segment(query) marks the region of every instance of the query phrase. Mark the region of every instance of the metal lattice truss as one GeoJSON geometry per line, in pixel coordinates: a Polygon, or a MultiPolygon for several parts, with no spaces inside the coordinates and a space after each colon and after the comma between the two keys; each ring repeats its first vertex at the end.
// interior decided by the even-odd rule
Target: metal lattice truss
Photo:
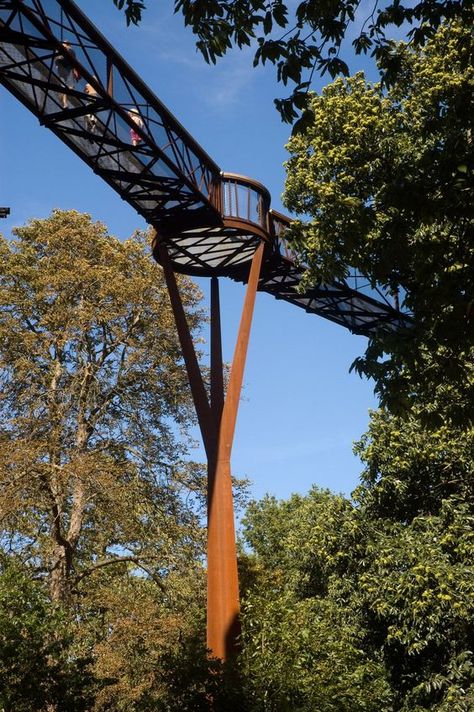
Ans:
{"type": "Polygon", "coordinates": [[[149,222],[158,226],[179,225],[184,220],[187,225],[220,223],[220,215],[211,203],[219,178],[220,170],[82,13],[73,2],[44,0],[0,1],[0,62],[2,83],[48,127],[106,181],[149,222]]]}
{"type": "Polygon", "coordinates": [[[329,284],[323,283],[302,292],[301,285],[306,266],[300,264],[284,239],[285,230],[290,223],[290,219],[282,214],[272,211],[273,224],[275,235],[275,256],[270,260],[260,281],[259,290],[270,293],[277,299],[282,299],[302,308],[308,312],[317,314],[348,328],[353,333],[369,336],[380,330],[396,330],[408,327],[411,321],[409,315],[402,313],[392,304],[398,300],[379,287],[371,285],[366,277],[352,269],[346,279],[329,284]]]}
{"type": "Polygon", "coordinates": [[[407,318],[388,304],[384,304],[374,298],[352,289],[344,282],[318,285],[305,291],[300,291],[300,284],[305,271],[287,258],[277,259],[273,268],[270,260],[259,282],[259,290],[272,294],[277,299],[282,299],[304,309],[309,313],[315,313],[349,329],[353,333],[367,336],[381,329],[392,330],[407,326],[407,318]]]}
{"type": "Polygon", "coordinates": [[[172,239],[167,240],[167,248],[175,269],[186,274],[198,276],[205,274],[224,275],[229,276],[235,272],[243,277],[242,281],[246,281],[249,263],[261,239],[247,230],[224,226],[215,228],[199,228],[174,235],[172,239]]]}
{"type": "Polygon", "coordinates": [[[0,82],[101,177],[149,223],[155,227],[161,240],[165,242],[173,266],[176,270],[194,275],[225,275],[242,282],[247,282],[250,261],[262,239],[266,246],[259,284],[259,289],[340,324],[356,333],[370,335],[381,328],[396,329],[407,324],[409,320],[396,309],[383,290],[375,290],[359,275],[352,274],[345,282],[320,285],[305,292],[299,290],[304,267],[299,265],[285,243],[284,234],[289,218],[269,210],[270,197],[265,188],[254,181],[230,174],[224,175],[219,168],[71,0],[0,0],[0,82]]]}

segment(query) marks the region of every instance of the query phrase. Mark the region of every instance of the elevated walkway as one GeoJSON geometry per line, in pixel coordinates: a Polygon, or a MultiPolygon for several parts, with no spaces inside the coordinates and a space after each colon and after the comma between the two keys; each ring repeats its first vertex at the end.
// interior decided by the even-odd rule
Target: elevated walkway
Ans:
{"type": "MultiPolygon", "coordinates": [[[[345,281],[321,285],[301,293],[299,287],[304,270],[289,249],[284,237],[290,218],[270,210],[270,196],[265,187],[251,179],[222,171],[71,0],[0,0],[0,82],[101,177],[153,227],[167,248],[174,270],[196,276],[226,276],[245,283],[248,278],[250,262],[257,248],[263,241],[265,248],[258,289],[342,325],[354,333],[370,336],[380,328],[393,330],[407,325],[409,318],[399,312],[384,291],[371,287],[363,276],[352,274],[345,281]]],[[[159,260],[158,250],[155,245],[154,256],[159,260]]]]}

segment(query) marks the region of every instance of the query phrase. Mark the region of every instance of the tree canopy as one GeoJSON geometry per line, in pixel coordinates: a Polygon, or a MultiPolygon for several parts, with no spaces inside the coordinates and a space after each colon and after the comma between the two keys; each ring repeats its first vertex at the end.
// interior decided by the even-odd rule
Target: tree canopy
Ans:
{"type": "MultiPolygon", "coordinates": [[[[11,655],[0,675],[10,675],[13,686],[4,701],[5,709],[46,709],[46,705],[61,700],[62,679],[72,681],[67,662],[86,660],[90,684],[83,678],[84,691],[76,690],[78,710],[91,696],[97,709],[147,709],[146,705],[164,705],[172,685],[169,671],[179,658],[186,658],[186,645],[194,646],[194,662],[205,660],[205,648],[192,641],[204,641],[205,575],[202,560],[206,538],[201,519],[204,485],[202,468],[187,459],[188,427],[194,422],[188,383],[161,269],[148,256],[147,236],[138,234],[123,243],[109,235],[105,226],[78,212],[55,210],[51,216],[14,229],[14,240],[0,239],[0,377],[2,385],[0,441],[0,549],[16,565],[14,574],[8,568],[0,582],[0,617],[16,619],[3,627],[0,642],[11,655]],[[18,671],[24,666],[29,681],[27,686],[18,671]],[[16,597],[16,603],[7,614],[8,601],[16,597]]],[[[194,333],[202,322],[199,291],[188,279],[178,279],[189,321],[194,333]]],[[[192,697],[192,689],[180,693],[183,704],[192,697]]],[[[204,665],[200,666],[201,677],[208,675],[204,665]]]]}
{"type": "Polygon", "coordinates": [[[244,661],[254,710],[312,712],[355,712],[361,710],[379,712],[390,708],[391,693],[377,648],[367,641],[363,621],[353,587],[354,581],[349,572],[353,570],[365,538],[348,499],[313,488],[307,496],[293,495],[287,502],[268,497],[250,506],[245,516],[243,536],[251,551],[243,561],[244,613],[244,661]]]}
{"type": "Polygon", "coordinates": [[[309,268],[305,279],[312,283],[345,276],[350,265],[390,291],[413,313],[413,325],[404,333],[380,333],[370,341],[365,356],[356,363],[358,370],[373,377],[383,402],[371,415],[369,429],[355,446],[365,468],[352,500],[314,489],[305,497],[295,495],[283,503],[269,497],[250,506],[243,525],[246,550],[242,563],[245,585],[244,620],[244,659],[256,710],[419,712],[470,712],[474,705],[473,548],[474,525],[472,391],[472,140],[469,114],[473,80],[471,28],[453,21],[440,27],[423,49],[399,46],[400,68],[390,89],[368,83],[362,74],[337,80],[309,100],[306,126],[291,138],[285,199],[289,208],[308,217],[294,222],[289,234],[293,248],[309,268]]]}
{"type": "MultiPolygon", "coordinates": [[[[278,82],[295,86],[288,98],[274,100],[284,121],[292,122],[297,116],[298,111],[306,107],[307,93],[315,71],[334,77],[339,74],[349,75],[349,66],[340,54],[346,44],[357,54],[369,53],[377,59],[386,83],[390,83],[400,70],[400,60],[393,40],[400,27],[404,28],[413,47],[422,47],[443,21],[456,18],[472,19],[472,6],[468,0],[419,0],[415,3],[402,0],[388,0],[381,4],[376,0],[370,5],[357,0],[336,0],[320,3],[305,0],[294,5],[280,0],[268,2],[261,0],[174,0],[175,13],[181,13],[185,23],[196,36],[196,47],[206,61],[213,63],[234,47],[254,46],[254,66],[268,62],[276,66],[278,82]]],[[[145,3],[140,0],[113,0],[115,6],[124,11],[127,23],[138,24],[145,15],[145,3]]]]}
{"type": "Polygon", "coordinates": [[[313,488],[306,497],[295,495],[282,503],[268,497],[250,507],[245,518],[244,536],[252,551],[242,560],[244,587],[244,662],[250,697],[256,710],[312,712],[368,712],[469,712],[474,701],[473,618],[473,581],[472,551],[474,531],[472,503],[455,498],[445,499],[437,515],[422,514],[409,523],[381,519],[363,505],[356,507],[347,499],[313,488]]]}
{"type": "MultiPolygon", "coordinates": [[[[45,220],[32,220],[25,226],[14,230],[16,241],[0,241],[0,376],[2,384],[0,477],[4,546],[13,550],[49,578],[53,599],[65,599],[70,588],[101,567],[126,560],[160,578],[160,570],[179,567],[179,558],[195,538],[188,535],[198,530],[196,516],[190,507],[184,507],[180,492],[189,487],[198,491],[199,472],[184,464],[184,442],[175,438],[176,427],[184,430],[193,421],[189,391],[168,299],[160,269],[147,257],[144,240],[138,237],[122,243],[108,235],[105,227],[74,211],[57,211],[45,220]]],[[[194,329],[200,324],[199,294],[191,282],[182,279],[183,298],[194,329]]]]}
{"type": "Polygon", "coordinates": [[[472,135],[470,120],[473,78],[471,27],[455,23],[443,25],[425,47],[415,51],[403,44],[398,50],[401,61],[399,77],[388,91],[367,82],[361,73],[347,79],[339,79],[311,98],[306,129],[290,139],[284,202],[289,209],[309,219],[294,221],[288,235],[294,249],[309,268],[308,281],[345,276],[349,265],[392,293],[397,293],[404,306],[412,313],[415,325],[404,334],[382,335],[370,341],[365,357],[357,362],[357,369],[373,377],[383,401],[404,410],[410,402],[439,424],[447,418],[465,424],[472,421],[473,350],[472,307],[473,280],[472,211],[472,135]]]}
{"type": "Polygon", "coordinates": [[[50,703],[60,712],[86,712],[92,700],[94,687],[91,673],[88,669],[90,659],[85,655],[71,654],[74,629],[62,611],[52,607],[46,592],[39,582],[33,580],[13,558],[2,555],[0,561],[0,706],[6,712],[28,712],[45,709],[50,703]]]}

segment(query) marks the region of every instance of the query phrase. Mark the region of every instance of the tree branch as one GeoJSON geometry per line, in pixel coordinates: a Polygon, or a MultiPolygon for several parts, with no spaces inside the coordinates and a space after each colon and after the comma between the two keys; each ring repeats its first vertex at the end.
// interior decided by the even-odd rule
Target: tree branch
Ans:
{"type": "Polygon", "coordinates": [[[77,586],[82,580],[101,568],[111,565],[127,562],[133,563],[147,573],[163,592],[165,591],[165,587],[160,579],[147,567],[143,564],[139,557],[133,556],[123,556],[98,562],[84,571],[75,578],[75,585],[77,586]]]}

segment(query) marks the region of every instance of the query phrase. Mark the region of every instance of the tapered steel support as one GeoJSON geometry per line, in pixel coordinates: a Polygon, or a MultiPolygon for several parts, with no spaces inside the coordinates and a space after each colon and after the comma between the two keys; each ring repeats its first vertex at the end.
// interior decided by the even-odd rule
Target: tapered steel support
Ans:
{"type": "Polygon", "coordinates": [[[224,404],[224,381],[222,351],[221,323],[220,310],[219,281],[217,277],[211,277],[211,349],[211,409],[215,424],[216,434],[219,430],[224,404]]]}
{"type": "Polygon", "coordinates": [[[237,652],[239,631],[239,594],[230,460],[255,301],[264,249],[262,242],[253,256],[227,391],[224,397],[224,384],[221,339],[221,328],[218,279],[213,276],[211,285],[211,403],[208,399],[175,277],[166,248],[162,243],[158,245],[160,259],[164,272],[196,410],[208,460],[208,547],[207,556],[208,578],[207,613],[207,646],[212,656],[225,661],[237,652]]]}
{"type": "Polygon", "coordinates": [[[239,595],[232,486],[230,461],[247,351],[264,245],[261,243],[253,257],[232,365],[220,423],[215,466],[209,461],[208,518],[208,576],[207,599],[207,645],[213,656],[226,660],[237,652],[239,631],[239,595]]]}
{"type": "Polygon", "coordinates": [[[163,268],[179,338],[195,408],[208,460],[214,457],[216,437],[216,429],[199,365],[178,287],[175,274],[172,267],[166,247],[162,243],[158,242],[159,257],[163,268]]]}

